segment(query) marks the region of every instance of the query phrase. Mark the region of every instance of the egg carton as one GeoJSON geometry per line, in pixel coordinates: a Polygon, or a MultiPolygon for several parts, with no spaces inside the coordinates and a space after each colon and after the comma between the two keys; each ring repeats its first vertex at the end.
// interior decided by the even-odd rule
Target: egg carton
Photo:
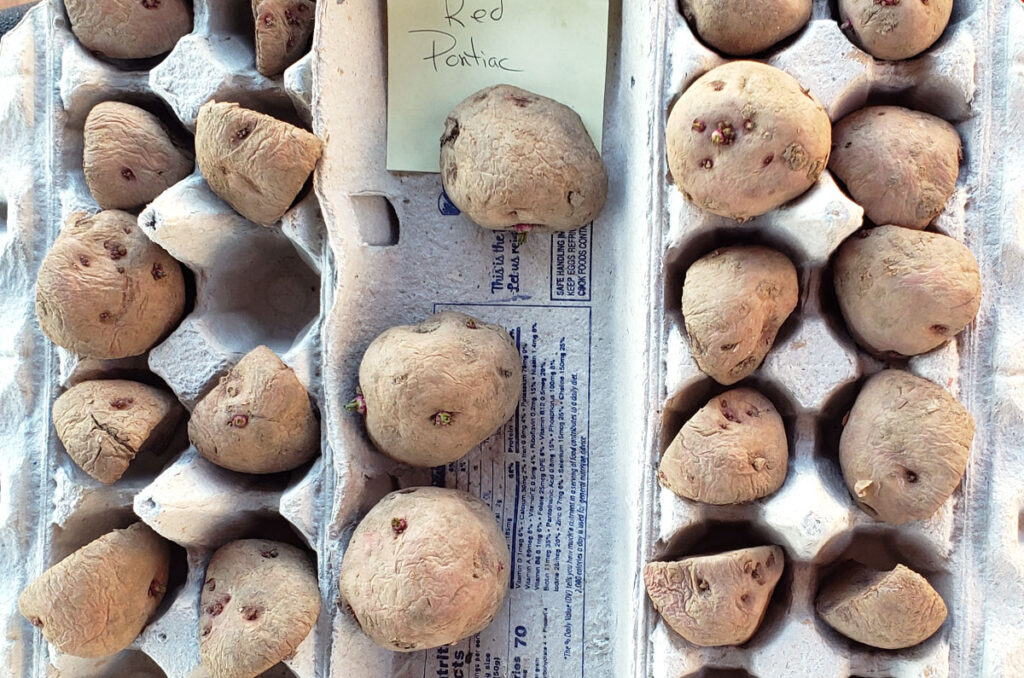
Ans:
{"type": "Polygon", "coordinates": [[[829,256],[862,222],[862,213],[825,173],[809,194],[743,226],[696,210],[672,186],[665,163],[664,126],[674,96],[722,59],[697,41],[672,0],[611,3],[603,156],[610,176],[608,203],[594,225],[573,233],[516,237],[477,228],[445,199],[438,174],[389,173],[385,168],[386,52],[384,2],[319,2],[313,52],[276,80],[255,72],[247,0],[195,0],[195,29],[165,58],[136,71],[89,56],[71,35],[59,0],[46,0],[0,45],[0,161],[1,280],[0,399],[6,417],[0,431],[0,560],[8,574],[0,583],[0,662],[14,676],[200,676],[197,641],[199,589],[211,550],[242,535],[279,538],[306,548],[316,563],[324,605],[316,627],[294,655],[267,676],[771,676],[870,677],[1018,676],[1024,673],[1024,554],[1024,490],[1015,477],[1024,453],[1015,431],[1024,423],[1020,304],[1024,191],[1011,184],[1024,127],[1013,115],[1024,106],[1022,7],[959,1],[944,37],[920,59],[894,64],[876,62],[850,44],[834,21],[834,6],[816,0],[811,24],[768,56],[768,61],[796,75],[836,119],[870,102],[896,102],[935,113],[958,125],[966,153],[956,193],[935,228],[966,242],[979,258],[986,293],[978,320],[956,343],[908,362],[908,369],[948,387],[979,423],[964,484],[935,517],[895,529],[873,522],[856,509],[844,488],[835,453],[839,424],[863,379],[883,366],[856,349],[843,328],[830,285],[829,256]],[[192,271],[194,303],[179,327],[145,357],[120,361],[83,361],[48,343],[37,330],[32,305],[35,273],[65,215],[94,207],[81,171],[81,128],[90,106],[110,98],[145,105],[182,133],[193,131],[198,107],[211,97],[232,100],[310,127],[327,143],[312,188],[274,229],[255,226],[237,215],[194,174],[165,192],[138,215],[143,230],[192,271]],[[696,370],[685,338],[679,300],[685,267],[718,245],[765,243],[789,254],[800,271],[801,302],[750,383],[770,396],[784,417],[791,447],[789,476],[778,494],[742,507],[712,507],[682,501],[656,485],[658,458],[685,419],[722,388],[696,370]],[[95,376],[159,377],[189,409],[241,355],[262,342],[280,353],[315,397],[323,420],[322,455],[294,473],[260,477],[228,472],[205,462],[182,436],[161,459],[137,460],[124,479],[107,488],[74,467],[54,435],[48,408],[64,387],[95,376]],[[337,575],[348,537],[364,511],[392,488],[432,483],[469,490],[490,503],[513,551],[512,590],[493,624],[478,636],[438,650],[396,655],[368,641],[337,592],[337,575]],[[460,462],[419,471],[393,462],[373,450],[360,418],[347,412],[363,350],[381,330],[449,307],[508,326],[524,357],[524,398],[512,422],[460,462]],[[108,530],[140,518],[175,544],[170,588],[153,622],[129,649],[106,660],[78,660],[55,653],[16,611],[17,593],[46,567],[108,530]],[[757,543],[778,543],[786,550],[787,566],[760,631],[742,648],[696,649],[665,627],[647,601],[639,573],[646,560],[757,543]],[[950,606],[949,620],[936,636],[910,651],[880,652],[846,641],[815,618],[812,598],[830,566],[852,555],[879,566],[899,560],[925,573],[950,606]]]}

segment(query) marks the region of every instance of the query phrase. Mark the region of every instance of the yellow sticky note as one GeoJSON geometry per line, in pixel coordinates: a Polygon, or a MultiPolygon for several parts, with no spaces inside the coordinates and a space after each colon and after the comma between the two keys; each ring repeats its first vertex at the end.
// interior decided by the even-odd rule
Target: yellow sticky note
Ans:
{"type": "Polygon", "coordinates": [[[511,84],[554,99],[574,109],[580,115],[597,148],[601,149],[607,46],[608,0],[388,0],[388,111],[387,168],[392,171],[439,172],[439,143],[448,111],[472,93],[495,84],[511,84]]]}

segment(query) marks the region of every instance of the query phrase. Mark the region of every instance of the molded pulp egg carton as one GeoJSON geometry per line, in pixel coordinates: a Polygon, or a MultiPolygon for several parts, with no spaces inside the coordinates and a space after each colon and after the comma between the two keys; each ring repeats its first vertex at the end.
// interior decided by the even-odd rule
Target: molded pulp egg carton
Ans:
{"type": "Polygon", "coordinates": [[[1024,8],[958,0],[950,26],[938,43],[919,59],[892,64],[873,61],[840,34],[831,5],[816,0],[812,23],[765,58],[799,78],[836,119],[870,102],[895,102],[932,112],[958,125],[966,153],[956,193],[935,228],[966,242],[981,264],[985,296],[977,322],[954,344],[908,362],[908,368],[952,390],[973,413],[978,426],[964,483],[935,517],[896,529],[875,523],[855,508],[843,485],[836,454],[839,424],[864,378],[883,366],[856,349],[842,326],[830,285],[829,256],[862,223],[862,213],[825,173],[809,194],[742,226],[687,205],[667,175],[664,122],[678,92],[722,59],[697,41],[672,0],[611,2],[603,155],[610,177],[608,204],[593,226],[569,234],[516,236],[478,229],[445,200],[438,175],[385,171],[386,61],[384,3],[377,0],[320,1],[312,53],[275,80],[254,71],[248,0],[195,0],[195,29],[166,57],[136,71],[89,56],[71,35],[59,0],[46,0],[0,44],[0,272],[4,293],[0,298],[0,561],[7,575],[0,580],[0,663],[14,676],[199,676],[197,638],[199,588],[211,550],[242,535],[281,538],[306,547],[317,564],[324,604],[318,624],[294,656],[266,676],[506,676],[1007,677],[1024,675],[1024,486],[1019,479],[1024,453],[1017,431],[1024,422],[1024,316],[1017,301],[1024,277],[1024,190],[1017,185],[1024,104],[1024,8]],[[144,357],[119,361],[80,360],[44,340],[33,311],[34,274],[67,213],[94,208],[81,171],[81,127],[91,105],[109,98],[144,104],[181,132],[193,130],[199,105],[211,97],[233,100],[311,127],[327,144],[312,187],[276,228],[247,223],[210,192],[196,172],[140,212],[140,226],[194,274],[194,308],[174,333],[144,357]],[[750,505],[715,508],[681,500],[655,483],[659,456],[681,426],[720,387],[696,370],[684,332],[679,301],[685,267],[717,245],[766,243],[790,255],[800,272],[801,302],[750,384],[769,395],[785,418],[790,444],[790,474],[779,493],[750,505]],[[261,342],[280,353],[314,395],[323,419],[321,457],[293,473],[258,478],[206,464],[182,438],[162,459],[138,459],[122,481],[102,487],[73,465],[54,434],[48,410],[62,389],[85,378],[155,373],[190,407],[238,358],[261,342]],[[363,511],[393,488],[428,483],[465,488],[490,502],[513,551],[512,591],[493,624],[478,636],[448,648],[408,654],[384,652],[367,640],[337,594],[337,575],[347,538],[363,511]],[[359,359],[373,337],[392,324],[412,322],[443,308],[457,308],[507,326],[524,354],[524,399],[512,423],[458,463],[425,472],[394,464],[371,448],[360,419],[342,408],[355,391],[359,359]],[[55,653],[16,611],[16,595],[32,578],[76,548],[137,516],[176,544],[170,587],[159,612],[132,647],[109,660],[78,660],[55,653]],[[742,648],[696,649],[664,626],[646,599],[640,574],[644,561],[759,543],[778,543],[786,550],[787,566],[760,631],[742,648]],[[814,590],[832,565],[851,555],[881,567],[899,560],[925,573],[949,604],[950,618],[936,636],[910,650],[882,652],[848,642],[813,615],[814,590]]]}

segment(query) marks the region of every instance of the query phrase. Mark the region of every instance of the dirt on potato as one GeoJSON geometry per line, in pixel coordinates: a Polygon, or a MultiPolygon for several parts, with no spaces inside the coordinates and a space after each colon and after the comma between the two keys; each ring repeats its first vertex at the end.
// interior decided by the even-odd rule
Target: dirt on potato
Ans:
{"type": "Polygon", "coordinates": [[[954,0],[929,0],[925,2],[910,0],[839,0],[840,22],[854,43],[876,58],[884,60],[901,60],[916,56],[932,45],[941,35],[949,21],[954,0]]]}
{"type": "Polygon", "coordinates": [[[702,39],[716,49],[730,56],[749,56],[765,50],[800,30],[811,19],[812,0],[680,0],[682,12],[702,39]]]}

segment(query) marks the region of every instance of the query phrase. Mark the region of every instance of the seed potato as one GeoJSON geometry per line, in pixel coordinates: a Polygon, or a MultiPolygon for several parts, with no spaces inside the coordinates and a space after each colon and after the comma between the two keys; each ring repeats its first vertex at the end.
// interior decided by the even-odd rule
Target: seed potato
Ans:
{"type": "Polygon", "coordinates": [[[477,224],[488,229],[526,232],[539,228],[557,231],[576,229],[593,220],[603,208],[607,191],[607,175],[602,159],[577,113],[557,101],[508,85],[499,85],[478,91],[456,106],[447,118],[440,146],[440,169],[445,192],[456,206],[477,224]]]}
{"type": "Polygon", "coordinates": [[[793,34],[806,25],[811,16],[812,0],[681,0],[681,6],[684,16],[691,22],[702,39],[716,49],[731,56],[748,56],[765,50],[793,34]]]}
{"type": "Polygon", "coordinates": [[[64,4],[71,22],[71,29],[85,48],[110,58],[133,59],[153,57],[169,52],[180,38],[192,31],[192,18],[188,5],[182,0],[65,0],[64,4]]]}
{"type": "Polygon", "coordinates": [[[377,645],[395,651],[410,652],[454,643],[486,628],[500,608],[509,585],[510,556],[507,544],[489,506],[463,491],[431,487],[403,489],[388,495],[366,514],[352,535],[341,566],[340,593],[351,607],[362,629],[377,645]]]}
{"type": "Polygon", "coordinates": [[[844,23],[849,22],[853,42],[877,59],[898,60],[914,57],[928,48],[941,36],[951,16],[953,0],[930,0],[926,2],[911,0],[839,0],[840,20],[844,23]]]}
{"type": "Polygon", "coordinates": [[[271,77],[281,74],[285,69],[299,59],[308,49],[313,30],[316,5],[312,0],[252,0],[252,9],[255,22],[256,69],[262,74],[271,77]]]}
{"type": "Polygon", "coordinates": [[[103,359],[114,359],[141,355],[167,335],[183,315],[185,300],[184,276],[178,262],[145,236],[130,213],[107,209],[94,215],[78,212],[70,215],[40,267],[37,281],[36,310],[41,330],[53,342],[83,357],[103,359]]]}

